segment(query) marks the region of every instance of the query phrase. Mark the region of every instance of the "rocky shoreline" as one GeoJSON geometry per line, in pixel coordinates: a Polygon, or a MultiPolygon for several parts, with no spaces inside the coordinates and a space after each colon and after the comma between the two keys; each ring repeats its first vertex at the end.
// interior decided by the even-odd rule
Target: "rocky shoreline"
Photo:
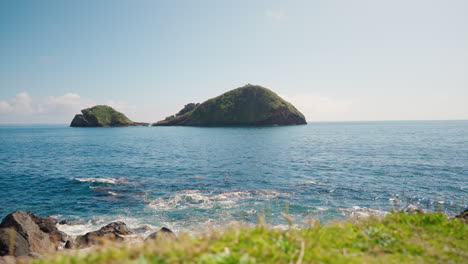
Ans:
{"type": "Polygon", "coordinates": [[[143,241],[155,239],[176,239],[175,233],[168,228],[163,227],[158,231],[151,234],[147,237],[138,236],[138,233],[131,229],[123,222],[112,222],[103,227],[98,230],[92,231],[85,234],[74,237],[59,230],[59,225],[74,225],[70,222],[65,220],[60,221],[51,217],[40,217],[31,212],[15,211],[4,218],[0,224],[0,264],[7,263],[14,263],[16,260],[40,257],[57,251],[81,249],[87,248],[105,243],[111,241],[115,242],[134,241],[143,241]]]}
{"type": "MultiPolygon", "coordinates": [[[[51,217],[40,217],[31,212],[19,211],[15,211],[4,218],[0,224],[0,264],[4,264],[15,263],[19,261],[27,261],[35,258],[39,258],[58,251],[66,251],[88,249],[94,246],[103,245],[109,242],[142,242],[159,239],[168,240],[177,240],[176,234],[168,228],[163,227],[156,231],[145,237],[141,236],[137,230],[130,229],[125,223],[120,221],[112,222],[97,230],[89,232],[83,235],[72,236],[60,231],[58,227],[62,225],[73,225],[72,222],[65,220],[60,221],[51,217]]],[[[455,217],[468,224],[468,209],[466,209],[455,217]]],[[[425,214],[422,210],[418,209],[403,210],[409,214],[425,214]]]]}

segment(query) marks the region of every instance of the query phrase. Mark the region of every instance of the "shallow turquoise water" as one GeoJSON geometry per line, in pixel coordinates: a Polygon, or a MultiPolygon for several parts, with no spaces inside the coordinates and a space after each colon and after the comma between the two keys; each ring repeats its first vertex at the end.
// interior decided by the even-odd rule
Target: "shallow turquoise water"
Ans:
{"type": "Polygon", "coordinates": [[[221,225],[234,221],[257,222],[257,214],[264,212],[274,225],[286,224],[280,216],[287,203],[289,213],[298,225],[310,217],[319,217],[322,221],[353,215],[382,214],[394,207],[416,205],[429,210],[440,207],[450,215],[466,206],[468,183],[468,121],[417,121],[413,122],[370,122],[312,123],[307,126],[215,128],[181,127],[77,128],[71,128],[66,125],[0,125],[0,218],[15,210],[29,210],[41,215],[52,215],[79,223],[72,232],[81,232],[113,220],[123,220],[134,227],[146,224],[155,227],[165,225],[177,230],[195,230],[202,226],[221,225]]]}

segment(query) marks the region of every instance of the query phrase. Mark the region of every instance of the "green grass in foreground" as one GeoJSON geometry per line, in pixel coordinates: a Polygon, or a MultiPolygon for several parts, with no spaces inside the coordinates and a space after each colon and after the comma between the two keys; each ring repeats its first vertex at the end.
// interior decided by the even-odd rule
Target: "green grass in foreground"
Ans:
{"type": "Polygon", "coordinates": [[[32,263],[175,263],[402,263],[465,263],[468,258],[468,225],[457,219],[447,219],[446,215],[438,213],[422,214],[393,213],[381,218],[373,217],[357,220],[350,220],[323,225],[316,223],[305,229],[278,230],[259,225],[255,227],[234,227],[224,230],[211,231],[195,236],[180,234],[177,241],[155,241],[132,245],[112,245],[87,251],[63,252],[44,259],[35,259],[32,263]]]}

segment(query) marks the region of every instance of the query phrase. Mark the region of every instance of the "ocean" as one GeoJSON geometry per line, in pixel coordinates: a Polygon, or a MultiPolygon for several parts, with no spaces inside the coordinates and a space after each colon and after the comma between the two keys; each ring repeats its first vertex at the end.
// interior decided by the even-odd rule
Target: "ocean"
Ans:
{"type": "Polygon", "coordinates": [[[468,190],[468,121],[393,121],[389,122],[322,122],[299,126],[268,127],[141,127],[107,128],[72,128],[67,125],[0,125],[0,218],[16,210],[31,211],[41,216],[49,216],[72,221],[73,225],[60,227],[66,232],[75,235],[96,229],[112,221],[123,221],[133,228],[147,232],[166,226],[178,232],[183,231],[193,232],[237,222],[254,225],[262,214],[267,223],[280,228],[288,224],[282,214],[287,213],[298,227],[313,219],[318,219],[323,222],[342,218],[385,214],[395,208],[418,207],[428,211],[441,210],[449,215],[454,215],[467,206],[468,190]]]}

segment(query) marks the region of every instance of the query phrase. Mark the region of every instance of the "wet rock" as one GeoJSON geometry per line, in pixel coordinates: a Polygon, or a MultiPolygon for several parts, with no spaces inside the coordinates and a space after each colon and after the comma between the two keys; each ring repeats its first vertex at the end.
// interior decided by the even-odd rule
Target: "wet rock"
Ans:
{"type": "Polygon", "coordinates": [[[75,248],[75,244],[74,241],[70,240],[69,240],[65,243],[64,248],[67,249],[71,249],[75,248]]]}
{"type": "Polygon", "coordinates": [[[164,227],[163,226],[160,230],[154,233],[153,233],[146,238],[145,241],[148,240],[161,239],[167,239],[174,240],[177,238],[174,232],[168,228],[164,227]]]}
{"type": "Polygon", "coordinates": [[[57,220],[51,217],[41,217],[37,216],[32,213],[27,213],[30,215],[33,220],[39,227],[43,232],[49,234],[49,235],[54,241],[63,242],[63,243],[67,240],[68,236],[64,233],[58,230],[59,229],[55,226],[59,223],[58,222],[57,220]]]}
{"type": "Polygon", "coordinates": [[[465,209],[464,211],[460,213],[461,214],[454,217],[461,219],[460,220],[466,223],[468,223],[468,209],[465,209]]]}
{"type": "Polygon", "coordinates": [[[56,227],[57,221],[50,217],[40,217],[30,212],[16,211],[6,216],[0,224],[0,229],[4,230],[0,234],[0,239],[2,242],[2,249],[0,255],[4,255],[8,252],[14,251],[15,256],[36,255],[56,250],[60,247],[60,242],[65,242],[67,235],[60,231],[56,227]],[[15,240],[15,246],[5,242],[15,240]],[[11,232],[12,228],[15,232],[11,232]]]}
{"type": "Polygon", "coordinates": [[[62,220],[57,223],[60,225],[72,225],[72,222],[67,220],[62,220]]]}
{"type": "Polygon", "coordinates": [[[77,247],[84,247],[97,244],[102,244],[108,241],[124,241],[124,236],[133,234],[133,232],[127,227],[125,223],[121,222],[113,222],[109,224],[96,231],[86,233],[85,235],[76,237],[76,241],[77,247]]]}

